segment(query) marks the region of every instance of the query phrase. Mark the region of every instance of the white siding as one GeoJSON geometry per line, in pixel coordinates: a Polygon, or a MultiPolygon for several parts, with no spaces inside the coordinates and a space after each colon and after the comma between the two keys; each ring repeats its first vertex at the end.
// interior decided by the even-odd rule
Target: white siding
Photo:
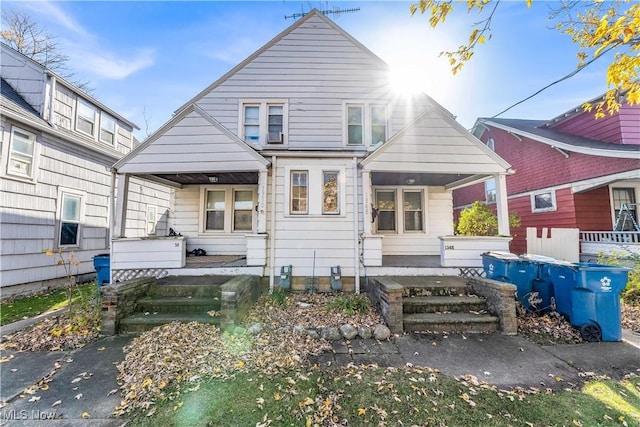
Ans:
{"type": "Polygon", "coordinates": [[[16,92],[20,93],[23,98],[42,115],[45,103],[45,75],[43,67],[17,53],[12,49],[2,45],[0,48],[1,53],[0,68],[0,74],[11,86],[16,92]]]}

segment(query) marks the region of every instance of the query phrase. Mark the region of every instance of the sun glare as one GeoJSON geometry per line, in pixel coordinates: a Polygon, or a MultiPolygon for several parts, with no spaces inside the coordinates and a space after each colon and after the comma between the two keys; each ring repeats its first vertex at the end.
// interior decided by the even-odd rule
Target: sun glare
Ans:
{"type": "Polygon", "coordinates": [[[418,68],[402,66],[404,67],[392,67],[389,76],[389,83],[392,91],[397,94],[403,96],[413,96],[421,93],[425,93],[425,79],[426,77],[418,68]]]}

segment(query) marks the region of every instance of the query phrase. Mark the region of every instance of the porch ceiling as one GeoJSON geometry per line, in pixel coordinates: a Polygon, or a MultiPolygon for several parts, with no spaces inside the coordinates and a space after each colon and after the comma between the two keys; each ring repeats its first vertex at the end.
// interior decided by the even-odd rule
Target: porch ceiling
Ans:
{"type": "Polygon", "coordinates": [[[410,173],[400,172],[396,173],[386,172],[372,172],[371,177],[372,185],[381,186],[387,185],[400,186],[408,185],[429,186],[444,186],[472,176],[471,174],[451,174],[429,173],[410,173]]]}
{"type": "Polygon", "coordinates": [[[253,185],[258,184],[259,172],[224,172],[216,173],[213,172],[209,173],[188,173],[166,174],[155,174],[152,176],[166,180],[182,185],[224,184],[231,185],[236,185],[249,184],[253,185]]]}

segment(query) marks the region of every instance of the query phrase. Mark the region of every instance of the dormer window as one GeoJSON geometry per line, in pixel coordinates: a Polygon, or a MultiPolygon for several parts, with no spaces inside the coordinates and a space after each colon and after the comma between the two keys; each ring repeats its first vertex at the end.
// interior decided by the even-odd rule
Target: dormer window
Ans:
{"type": "Polygon", "coordinates": [[[366,103],[345,103],[345,125],[346,123],[345,135],[346,145],[355,147],[359,146],[364,147],[370,147],[385,142],[387,138],[387,117],[386,106],[371,104],[366,103]]]}
{"type": "Polygon", "coordinates": [[[239,137],[248,142],[256,144],[265,145],[284,144],[286,140],[287,118],[288,107],[286,102],[282,101],[249,101],[241,103],[240,133],[239,137]]]}
{"type": "Polygon", "coordinates": [[[95,128],[96,118],[96,109],[90,104],[86,102],[81,99],[78,99],[77,105],[76,126],[76,130],[80,131],[93,137],[95,128]]]}
{"type": "Polygon", "coordinates": [[[100,141],[114,146],[115,139],[116,127],[116,120],[112,117],[102,111],[101,115],[100,126],[100,141]]]}

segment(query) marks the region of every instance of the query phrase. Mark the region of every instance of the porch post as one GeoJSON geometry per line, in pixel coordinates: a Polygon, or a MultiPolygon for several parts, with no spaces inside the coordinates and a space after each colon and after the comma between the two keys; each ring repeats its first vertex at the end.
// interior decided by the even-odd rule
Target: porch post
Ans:
{"type": "Polygon", "coordinates": [[[501,236],[510,236],[509,218],[506,183],[506,174],[502,173],[494,175],[496,183],[496,201],[498,225],[498,234],[501,236]]]}
{"type": "Polygon", "coordinates": [[[131,177],[127,174],[118,174],[117,179],[118,183],[117,187],[116,204],[116,208],[114,214],[114,227],[112,239],[117,239],[125,236],[126,228],[126,216],[128,200],[129,178],[131,177]]]}
{"type": "Polygon", "coordinates": [[[371,172],[366,170],[362,170],[363,213],[363,234],[366,236],[372,234],[372,224],[371,220],[372,216],[372,208],[371,185],[371,172]]]}
{"type": "Polygon", "coordinates": [[[266,231],[266,205],[267,183],[267,169],[259,171],[258,188],[257,215],[257,234],[264,234],[266,231]]]}

